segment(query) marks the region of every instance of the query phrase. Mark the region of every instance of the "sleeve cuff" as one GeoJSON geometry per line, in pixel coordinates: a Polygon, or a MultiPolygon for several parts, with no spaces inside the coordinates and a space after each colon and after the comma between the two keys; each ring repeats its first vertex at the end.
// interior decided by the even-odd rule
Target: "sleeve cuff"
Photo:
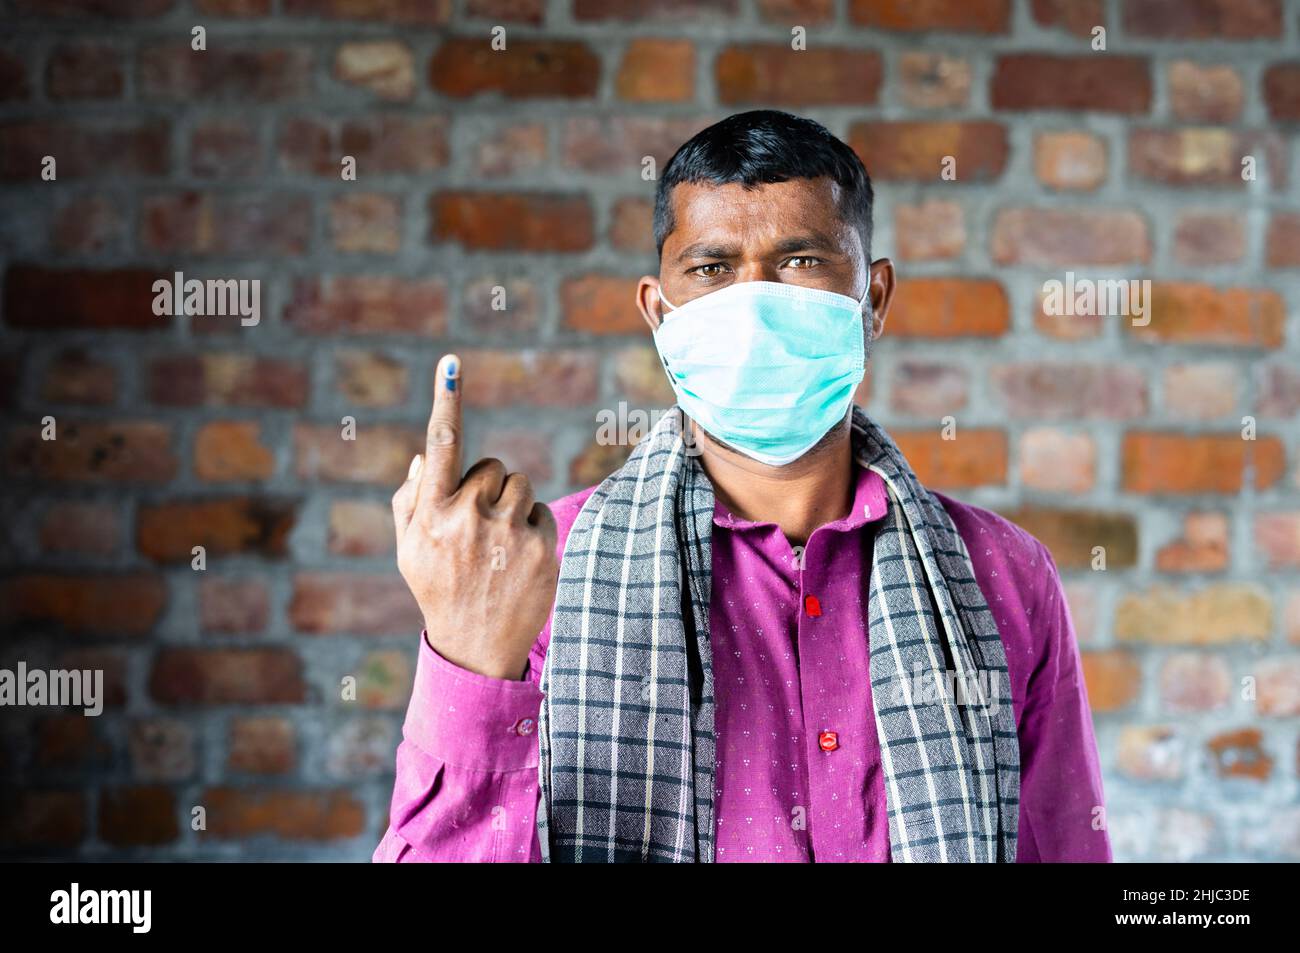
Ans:
{"type": "Polygon", "coordinates": [[[543,697],[537,685],[531,680],[516,681],[487,677],[458,667],[438,654],[428,642],[427,633],[422,631],[413,691],[404,726],[404,737],[431,756],[450,765],[485,771],[510,771],[536,769],[538,762],[537,719],[543,697]]]}

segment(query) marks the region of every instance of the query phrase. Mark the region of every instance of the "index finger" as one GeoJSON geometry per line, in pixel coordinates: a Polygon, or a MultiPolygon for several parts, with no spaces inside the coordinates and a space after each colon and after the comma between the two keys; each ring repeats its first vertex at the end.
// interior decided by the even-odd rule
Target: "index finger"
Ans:
{"type": "Polygon", "coordinates": [[[421,477],[421,499],[443,500],[452,495],[459,487],[461,476],[461,451],[463,440],[461,404],[461,388],[462,363],[456,354],[447,354],[440,360],[435,373],[435,394],[427,432],[425,460],[421,477]]]}

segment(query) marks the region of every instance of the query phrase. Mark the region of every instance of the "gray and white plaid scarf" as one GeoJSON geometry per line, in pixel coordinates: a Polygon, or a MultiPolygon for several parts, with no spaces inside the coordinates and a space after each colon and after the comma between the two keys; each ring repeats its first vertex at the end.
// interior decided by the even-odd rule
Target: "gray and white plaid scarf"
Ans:
{"type": "MultiPolygon", "coordinates": [[[[687,450],[680,408],[673,408],[586,501],[566,541],[542,681],[539,835],[544,859],[557,862],[711,862],[714,858],[714,696],[709,631],[713,489],[695,454],[687,450]]],[[[922,487],[890,437],[855,406],[851,428],[855,460],[884,478],[889,506],[875,537],[867,606],[870,675],[885,778],[892,859],[897,862],[1012,862],[1016,854],[1019,788],[1019,754],[1003,647],[993,618],[973,575],[967,548],[941,504],[922,487]]]]}

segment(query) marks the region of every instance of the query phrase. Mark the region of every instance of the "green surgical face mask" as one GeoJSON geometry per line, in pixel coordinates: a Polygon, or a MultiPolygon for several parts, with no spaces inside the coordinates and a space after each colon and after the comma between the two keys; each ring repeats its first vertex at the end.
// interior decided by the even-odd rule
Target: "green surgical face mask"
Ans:
{"type": "Polygon", "coordinates": [[[713,436],[761,463],[780,467],[803,455],[846,415],[865,370],[863,308],[870,290],[859,300],[832,292],[776,282],[739,282],[674,308],[660,292],[660,297],[671,310],[654,333],[656,346],[682,410],[713,436]]]}

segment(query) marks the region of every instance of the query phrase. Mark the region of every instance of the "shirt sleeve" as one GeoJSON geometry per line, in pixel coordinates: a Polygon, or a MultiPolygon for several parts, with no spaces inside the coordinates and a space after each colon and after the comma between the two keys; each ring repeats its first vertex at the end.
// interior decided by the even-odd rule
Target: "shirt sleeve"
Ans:
{"type": "Polygon", "coordinates": [[[1110,862],[1112,858],[1107,830],[1101,773],[1092,720],[1076,637],[1056,566],[1048,550],[1039,546],[1048,571],[1031,624],[1045,633],[1043,655],[1030,678],[1019,727],[1021,777],[1018,862],[1110,862]]]}
{"type": "Polygon", "coordinates": [[[537,682],[541,659],[535,646],[528,677],[520,681],[491,678],[464,670],[439,656],[422,633],[412,694],[396,759],[396,774],[388,829],[373,855],[374,862],[465,861],[496,862],[540,862],[540,850],[536,832],[538,765],[537,719],[542,698],[537,682]]]}

